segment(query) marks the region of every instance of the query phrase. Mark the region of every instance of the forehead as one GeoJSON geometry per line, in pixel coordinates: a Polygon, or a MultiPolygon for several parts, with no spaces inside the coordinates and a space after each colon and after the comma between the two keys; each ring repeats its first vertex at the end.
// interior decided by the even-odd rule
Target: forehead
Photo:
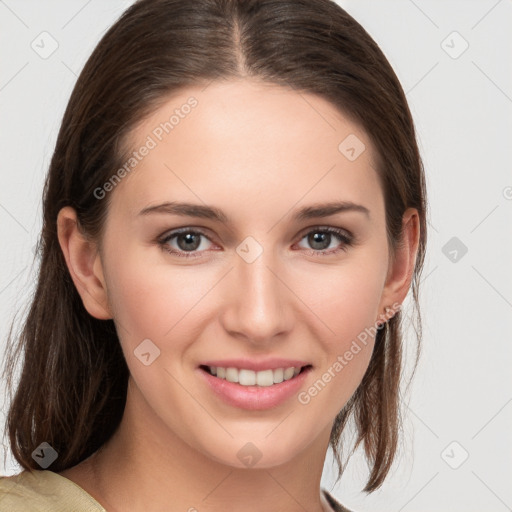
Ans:
{"type": "Polygon", "coordinates": [[[174,94],[132,131],[129,142],[131,150],[138,153],[136,164],[116,188],[115,202],[133,215],[148,204],[179,199],[200,202],[221,204],[263,215],[267,212],[285,211],[302,200],[308,203],[329,200],[346,200],[366,204],[383,202],[375,168],[374,150],[366,133],[342,114],[330,103],[321,97],[268,83],[240,80],[186,88],[174,94]]]}

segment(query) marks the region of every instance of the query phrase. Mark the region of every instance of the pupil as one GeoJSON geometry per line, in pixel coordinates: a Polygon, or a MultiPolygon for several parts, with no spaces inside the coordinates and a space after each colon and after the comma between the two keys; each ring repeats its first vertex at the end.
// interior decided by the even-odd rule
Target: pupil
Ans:
{"type": "Polygon", "coordinates": [[[331,241],[329,240],[330,234],[328,233],[315,233],[312,235],[310,235],[310,242],[313,248],[320,250],[322,250],[326,249],[329,245],[329,243],[325,244],[326,241],[331,241]],[[317,244],[321,244],[318,248],[317,244]]]}
{"type": "Polygon", "coordinates": [[[189,234],[182,235],[178,237],[178,244],[182,250],[192,250],[196,249],[199,245],[199,238],[198,236],[194,234],[188,233],[189,234]],[[185,239],[187,243],[183,244],[179,242],[185,239]],[[196,237],[196,239],[194,242],[194,237],[196,237]]]}

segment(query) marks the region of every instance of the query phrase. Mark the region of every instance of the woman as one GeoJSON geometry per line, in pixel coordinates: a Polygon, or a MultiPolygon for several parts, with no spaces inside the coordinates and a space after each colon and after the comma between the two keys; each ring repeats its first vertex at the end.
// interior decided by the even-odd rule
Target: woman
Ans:
{"type": "MultiPolygon", "coordinates": [[[[44,190],[44,222],[40,245],[42,258],[37,289],[17,347],[24,351],[23,371],[5,423],[14,455],[25,471],[0,481],[0,504],[11,510],[29,510],[35,503],[50,510],[141,511],[174,510],[314,511],[347,510],[319,485],[328,446],[332,448],[342,475],[340,436],[351,418],[355,421],[356,447],[362,443],[371,469],[365,492],[380,488],[393,462],[400,427],[398,393],[401,370],[401,306],[411,287],[415,306],[426,243],[426,190],[412,117],[398,79],[378,46],[357,22],[331,0],[141,0],[133,4],[104,36],[82,70],[65,113],[44,190]]],[[[10,387],[15,355],[12,351],[6,368],[10,387]]]]}

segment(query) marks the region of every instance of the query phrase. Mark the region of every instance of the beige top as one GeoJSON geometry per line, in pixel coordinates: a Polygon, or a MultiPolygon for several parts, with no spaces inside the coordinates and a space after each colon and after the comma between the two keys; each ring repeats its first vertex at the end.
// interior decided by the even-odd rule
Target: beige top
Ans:
{"type": "Polygon", "coordinates": [[[80,487],[70,480],[49,470],[35,470],[31,472],[25,470],[17,475],[0,477],[0,510],[12,512],[27,512],[31,511],[44,512],[107,512],[96,500],[80,487]]]}
{"type": "MultiPolygon", "coordinates": [[[[17,475],[0,477],[0,510],[10,512],[108,512],[90,494],[69,479],[49,470],[37,470],[29,471],[25,470],[17,475]]],[[[326,491],[322,489],[326,503],[330,508],[330,512],[351,512],[340,504],[326,491]]]]}

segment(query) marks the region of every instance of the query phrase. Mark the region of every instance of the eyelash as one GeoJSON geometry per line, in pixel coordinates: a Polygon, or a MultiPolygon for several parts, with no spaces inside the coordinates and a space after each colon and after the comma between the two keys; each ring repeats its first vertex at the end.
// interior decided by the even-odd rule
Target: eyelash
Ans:
{"type": "MultiPolygon", "coordinates": [[[[300,238],[299,242],[312,233],[326,233],[335,235],[343,244],[341,247],[333,250],[319,250],[311,249],[309,254],[318,255],[333,255],[342,251],[346,252],[354,243],[353,237],[344,230],[331,227],[315,227],[307,232],[300,238]]],[[[157,241],[162,250],[179,257],[190,258],[200,257],[201,252],[193,252],[187,253],[184,251],[169,250],[168,242],[180,235],[187,234],[201,235],[208,239],[211,243],[210,239],[202,230],[187,228],[182,229],[173,231],[167,234],[162,238],[158,239],[157,241]]]]}

